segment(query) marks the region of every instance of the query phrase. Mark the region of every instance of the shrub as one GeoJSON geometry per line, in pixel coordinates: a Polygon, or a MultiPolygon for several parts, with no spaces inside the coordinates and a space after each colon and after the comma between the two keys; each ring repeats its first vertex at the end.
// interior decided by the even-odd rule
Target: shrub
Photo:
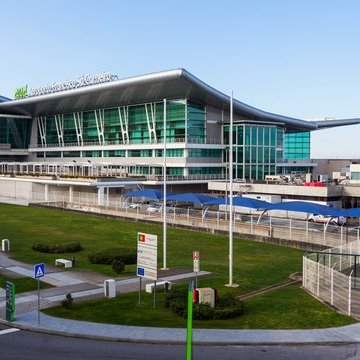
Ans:
{"type": "Polygon", "coordinates": [[[124,265],[135,264],[137,260],[137,253],[136,249],[124,248],[115,248],[111,249],[106,249],[102,250],[92,253],[88,256],[90,263],[97,264],[104,264],[111,265],[114,260],[118,260],[122,261],[124,265]]]}
{"type": "Polygon", "coordinates": [[[120,260],[114,260],[111,265],[112,265],[112,269],[118,274],[124,271],[125,269],[125,264],[120,260]]]}
{"type": "Polygon", "coordinates": [[[55,254],[60,253],[70,253],[77,252],[82,250],[82,245],[78,242],[72,242],[74,243],[56,244],[52,244],[38,243],[33,245],[32,248],[33,250],[44,253],[51,253],[55,254]]]}
{"type": "Polygon", "coordinates": [[[72,293],[68,293],[67,295],[66,293],[65,299],[62,300],[61,303],[62,306],[68,309],[71,308],[73,302],[73,298],[71,294],[72,293]]]}
{"type": "MultiPolygon", "coordinates": [[[[220,297],[219,302],[215,308],[211,308],[208,304],[193,304],[193,319],[198,320],[227,319],[239,316],[244,313],[245,309],[243,303],[234,298],[230,296],[225,296],[221,298],[220,297]]],[[[187,316],[187,291],[184,289],[174,288],[166,295],[165,306],[171,309],[171,311],[184,318],[188,317],[187,316]]]]}

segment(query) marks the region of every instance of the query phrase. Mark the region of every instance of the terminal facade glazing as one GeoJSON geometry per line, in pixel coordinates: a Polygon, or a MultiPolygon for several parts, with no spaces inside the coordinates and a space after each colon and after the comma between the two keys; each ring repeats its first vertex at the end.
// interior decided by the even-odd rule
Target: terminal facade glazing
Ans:
{"type": "Polygon", "coordinates": [[[3,116],[5,117],[0,117],[0,143],[3,147],[7,146],[13,149],[27,149],[29,145],[30,137],[31,125],[31,121],[21,118],[7,117],[3,116]]]}

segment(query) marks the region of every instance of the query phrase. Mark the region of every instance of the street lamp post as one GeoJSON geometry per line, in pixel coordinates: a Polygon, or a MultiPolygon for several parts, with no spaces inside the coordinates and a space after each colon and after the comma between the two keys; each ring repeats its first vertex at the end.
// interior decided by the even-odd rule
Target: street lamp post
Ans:
{"type": "Polygon", "coordinates": [[[166,206],[166,197],[167,193],[166,184],[166,172],[167,168],[166,159],[166,128],[167,124],[166,117],[166,99],[164,99],[163,102],[164,111],[163,112],[164,117],[163,118],[163,128],[164,126],[163,133],[163,137],[164,143],[163,152],[163,265],[162,270],[167,270],[167,234],[166,229],[167,231],[166,206]]]}
{"type": "Polygon", "coordinates": [[[230,117],[229,140],[229,180],[230,184],[229,197],[230,212],[229,227],[229,283],[225,286],[232,287],[238,287],[238,284],[233,284],[233,91],[231,91],[230,102],[230,117]]]}

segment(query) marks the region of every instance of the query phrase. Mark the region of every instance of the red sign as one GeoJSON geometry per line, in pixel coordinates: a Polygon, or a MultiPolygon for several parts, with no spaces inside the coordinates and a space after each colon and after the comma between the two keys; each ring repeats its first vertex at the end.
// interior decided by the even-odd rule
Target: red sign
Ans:
{"type": "Polygon", "coordinates": [[[200,258],[200,252],[198,251],[193,251],[193,260],[199,260],[200,258]]]}

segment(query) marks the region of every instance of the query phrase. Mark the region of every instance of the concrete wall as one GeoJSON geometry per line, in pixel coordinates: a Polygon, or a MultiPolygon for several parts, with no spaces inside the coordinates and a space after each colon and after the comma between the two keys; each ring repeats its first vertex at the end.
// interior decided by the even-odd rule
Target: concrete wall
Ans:
{"type": "Polygon", "coordinates": [[[0,196],[5,197],[11,197],[9,198],[19,199],[32,200],[33,183],[31,182],[17,181],[13,178],[0,178],[0,196]]]}

